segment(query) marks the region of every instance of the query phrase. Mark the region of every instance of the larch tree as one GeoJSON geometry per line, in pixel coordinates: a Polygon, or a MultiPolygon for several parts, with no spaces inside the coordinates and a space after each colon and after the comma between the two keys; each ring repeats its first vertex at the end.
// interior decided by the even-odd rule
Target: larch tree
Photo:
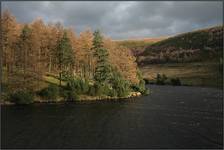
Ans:
{"type": "Polygon", "coordinates": [[[46,26],[41,18],[36,18],[31,24],[32,32],[33,36],[35,36],[38,41],[35,42],[38,47],[37,49],[38,53],[37,58],[38,56],[38,68],[41,72],[45,71],[47,67],[46,66],[49,49],[48,44],[48,33],[47,26],[46,26]]]}
{"type": "Polygon", "coordinates": [[[15,55],[16,41],[18,40],[19,34],[19,26],[16,21],[16,18],[8,11],[10,10],[5,10],[2,15],[1,21],[2,25],[2,46],[2,60],[3,58],[2,62],[5,69],[4,70],[5,76],[6,76],[5,80],[9,80],[10,77],[13,72],[13,68],[15,68],[15,55]]]}
{"type": "Polygon", "coordinates": [[[137,76],[137,65],[136,60],[131,51],[129,51],[131,50],[121,46],[119,46],[113,42],[113,41],[108,38],[105,38],[103,43],[105,48],[108,49],[109,55],[109,61],[113,66],[113,68],[117,68],[116,69],[125,79],[130,81],[130,82],[134,84],[138,84],[139,82],[139,80],[137,76]]]}
{"type": "Polygon", "coordinates": [[[92,74],[92,69],[93,59],[90,59],[93,57],[92,44],[93,37],[92,32],[88,29],[85,31],[80,33],[80,37],[79,37],[77,46],[78,48],[77,56],[79,56],[78,63],[81,70],[81,77],[88,79],[90,79],[93,73],[92,74]]]}
{"type": "Polygon", "coordinates": [[[34,74],[36,78],[38,81],[38,88],[39,86],[39,81],[40,81],[42,77],[43,67],[43,60],[42,62],[43,57],[41,56],[41,52],[44,51],[40,48],[42,48],[42,41],[41,43],[42,37],[42,21],[40,20],[34,20],[34,21],[30,26],[31,31],[30,40],[32,47],[30,50],[32,55],[35,55],[32,60],[34,64],[36,64],[33,69],[34,69],[35,74],[34,74]]]}
{"type": "Polygon", "coordinates": [[[32,32],[31,28],[27,25],[25,25],[22,30],[20,37],[18,41],[18,45],[20,54],[18,59],[19,63],[18,63],[21,69],[22,73],[23,79],[21,83],[24,86],[21,86],[25,89],[32,89],[32,83],[34,75],[35,70],[34,68],[36,64],[35,65],[35,61],[33,64],[33,60],[36,57],[34,51],[32,51],[33,46],[32,43],[31,36],[32,38],[31,32],[32,32]]]}
{"type": "Polygon", "coordinates": [[[47,51],[48,49],[47,54],[47,58],[46,63],[47,63],[46,65],[48,69],[47,69],[49,73],[51,73],[55,71],[56,69],[56,67],[52,64],[56,64],[56,56],[57,42],[58,42],[60,37],[58,36],[58,32],[59,32],[56,27],[52,24],[50,24],[46,26],[47,30],[46,28],[47,36],[46,34],[47,38],[47,51]]]}

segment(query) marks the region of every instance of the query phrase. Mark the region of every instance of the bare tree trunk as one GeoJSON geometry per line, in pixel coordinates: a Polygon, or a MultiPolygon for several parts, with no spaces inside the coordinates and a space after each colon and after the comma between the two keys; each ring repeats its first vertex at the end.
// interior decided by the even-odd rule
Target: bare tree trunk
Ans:
{"type": "Polygon", "coordinates": [[[38,73],[37,71],[38,76],[38,80],[37,83],[38,81],[37,85],[38,83],[38,88],[40,88],[41,72],[42,71],[41,68],[41,49],[39,49],[38,54],[39,55],[38,58],[38,63],[37,61],[38,65],[38,73]]]}
{"type": "Polygon", "coordinates": [[[60,83],[59,84],[61,88],[61,73],[60,71],[59,76],[60,83]]]}
{"type": "Polygon", "coordinates": [[[25,48],[24,53],[24,69],[23,67],[24,75],[24,83],[26,89],[26,70],[27,56],[27,50],[25,48]]]}
{"type": "Polygon", "coordinates": [[[48,72],[51,73],[51,69],[52,65],[51,62],[52,64],[52,59],[50,55],[49,61],[49,65],[48,72]]]}

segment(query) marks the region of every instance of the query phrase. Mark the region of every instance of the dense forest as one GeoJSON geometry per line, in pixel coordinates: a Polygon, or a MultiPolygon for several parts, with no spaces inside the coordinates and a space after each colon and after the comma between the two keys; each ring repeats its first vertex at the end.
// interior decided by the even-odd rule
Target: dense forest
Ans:
{"type": "Polygon", "coordinates": [[[18,23],[15,17],[11,14],[9,10],[5,10],[2,14],[1,22],[2,28],[2,44],[3,48],[2,59],[2,63],[3,75],[1,84],[3,88],[3,99],[18,103],[28,103],[34,100],[56,100],[61,99],[66,100],[89,99],[85,97],[125,97],[146,93],[145,84],[140,72],[137,67],[136,60],[131,51],[127,48],[117,44],[110,39],[102,35],[98,29],[94,33],[88,28],[78,36],[72,28],[66,28],[60,23],[54,23],[45,24],[41,18],[35,19],[32,23],[26,24],[18,23]]]}

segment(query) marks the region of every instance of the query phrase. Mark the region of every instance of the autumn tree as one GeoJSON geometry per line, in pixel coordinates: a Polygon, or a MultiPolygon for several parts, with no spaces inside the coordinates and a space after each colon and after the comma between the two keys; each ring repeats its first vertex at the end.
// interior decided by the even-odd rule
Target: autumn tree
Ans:
{"type": "Polygon", "coordinates": [[[36,69],[38,69],[40,73],[41,72],[45,72],[47,67],[47,65],[46,64],[49,51],[48,42],[47,38],[48,38],[47,34],[48,34],[47,28],[44,23],[42,19],[40,18],[39,18],[35,20],[31,23],[32,35],[32,41],[35,51],[37,51],[37,62],[36,69]]]}
{"type": "Polygon", "coordinates": [[[57,42],[58,42],[60,37],[58,36],[57,35],[58,31],[55,25],[51,24],[48,24],[46,27],[47,36],[46,40],[47,42],[47,56],[46,61],[47,71],[50,73],[57,68],[56,67],[55,65],[52,64],[56,64],[56,56],[57,42]]]}
{"type": "Polygon", "coordinates": [[[36,64],[32,61],[35,60],[35,52],[37,51],[33,51],[32,38],[32,32],[31,28],[27,25],[26,24],[22,30],[20,37],[18,41],[18,48],[17,52],[18,56],[17,60],[18,62],[18,66],[22,72],[23,80],[22,79],[22,84],[25,90],[26,89],[32,89],[32,87],[31,87],[33,82],[31,81],[36,78],[35,73],[38,72],[34,69],[36,64]]]}
{"type": "Polygon", "coordinates": [[[80,70],[77,70],[82,78],[90,79],[93,75],[93,63],[94,65],[93,52],[94,52],[92,48],[92,44],[93,38],[92,32],[88,29],[85,31],[80,33],[80,37],[79,37],[77,45],[77,49],[76,53],[77,59],[76,64],[79,69],[80,70]]]}
{"type": "Polygon", "coordinates": [[[63,26],[59,23],[53,24],[51,23],[46,26],[45,27],[45,32],[46,36],[44,36],[46,39],[44,43],[46,42],[44,54],[45,57],[46,55],[45,61],[46,59],[46,70],[50,73],[59,73],[58,69],[59,67],[57,61],[58,63],[57,52],[58,44],[61,40],[63,36],[64,32],[64,30],[63,26]]]}
{"type": "Polygon", "coordinates": [[[40,87],[40,83],[44,74],[45,73],[47,68],[46,64],[48,55],[47,38],[47,34],[46,27],[44,23],[41,18],[39,18],[35,20],[30,24],[31,33],[30,37],[30,41],[32,45],[32,48],[30,49],[31,53],[32,54],[36,56],[32,58],[32,60],[35,65],[33,69],[34,69],[35,74],[37,82],[38,90],[40,87]]]}
{"type": "Polygon", "coordinates": [[[16,18],[8,11],[10,10],[5,10],[2,15],[1,22],[2,24],[1,28],[2,26],[1,32],[2,30],[2,48],[3,48],[2,52],[3,60],[2,62],[5,69],[4,70],[6,78],[4,79],[8,80],[10,76],[13,71],[13,69],[15,66],[15,55],[16,41],[18,40],[19,34],[19,30],[20,30],[19,26],[16,21],[16,18]]]}
{"type": "Polygon", "coordinates": [[[129,81],[134,84],[138,84],[139,82],[139,80],[137,76],[137,66],[136,59],[132,53],[131,50],[124,47],[118,45],[114,43],[111,39],[107,38],[104,38],[104,46],[107,50],[108,48],[109,56],[109,63],[113,65],[113,68],[117,68],[115,69],[120,73],[123,78],[129,81]]]}

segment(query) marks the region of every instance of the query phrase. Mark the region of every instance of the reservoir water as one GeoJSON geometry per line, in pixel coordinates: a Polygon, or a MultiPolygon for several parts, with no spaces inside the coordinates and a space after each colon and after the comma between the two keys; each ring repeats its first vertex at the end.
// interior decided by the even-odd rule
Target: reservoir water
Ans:
{"type": "Polygon", "coordinates": [[[103,101],[87,103],[42,104],[35,104],[27,106],[1,106],[1,148],[223,148],[223,94],[222,90],[210,88],[177,86],[163,86],[149,85],[151,95],[126,100],[114,101],[103,101]]]}

